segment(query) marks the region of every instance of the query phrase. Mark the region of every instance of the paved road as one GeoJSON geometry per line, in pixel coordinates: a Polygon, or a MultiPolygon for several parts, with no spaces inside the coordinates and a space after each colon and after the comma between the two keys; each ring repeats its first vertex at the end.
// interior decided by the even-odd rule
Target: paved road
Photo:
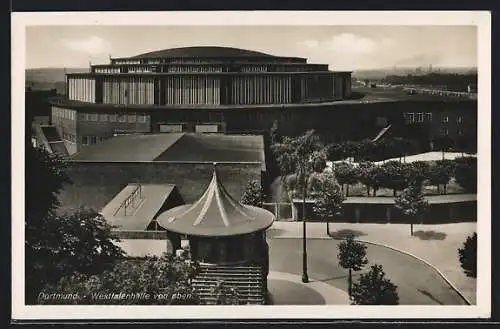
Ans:
{"type": "MultiPolygon", "coordinates": [[[[387,277],[398,286],[398,292],[400,299],[400,304],[405,305],[466,305],[460,297],[434,270],[423,263],[407,255],[382,247],[367,244],[367,257],[370,262],[361,273],[366,272],[373,263],[382,264],[387,277]]],[[[347,292],[347,272],[338,266],[337,257],[337,246],[340,241],[325,239],[308,239],[308,261],[309,277],[329,284],[347,292]]],[[[295,238],[276,238],[268,240],[270,251],[270,270],[300,275],[302,271],[302,240],[295,238]]],[[[358,271],[353,280],[357,279],[358,271]]]]}

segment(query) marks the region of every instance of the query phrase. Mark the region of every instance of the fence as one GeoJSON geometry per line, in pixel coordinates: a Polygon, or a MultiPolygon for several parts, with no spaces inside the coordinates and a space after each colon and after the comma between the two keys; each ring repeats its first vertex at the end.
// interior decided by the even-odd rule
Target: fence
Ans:
{"type": "Polygon", "coordinates": [[[274,214],[277,221],[282,220],[288,220],[292,218],[292,208],[293,208],[291,203],[263,203],[262,208],[266,209],[274,214]]]}

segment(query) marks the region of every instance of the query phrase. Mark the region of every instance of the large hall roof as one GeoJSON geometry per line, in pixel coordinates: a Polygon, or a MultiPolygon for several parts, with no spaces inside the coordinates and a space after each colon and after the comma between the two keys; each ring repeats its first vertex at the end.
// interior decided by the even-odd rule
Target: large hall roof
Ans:
{"type": "Polygon", "coordinates": [[[231,47],[207,46],[194,46],[190,47],[172,48],[149,52],[134,56],[131,58],[158,58],[179,57],[202,58],[214,58],[219,57],[223,58],[252,57],[268,57],[270,58],[277,57],[272,55],[261,52],[231,47]]]}

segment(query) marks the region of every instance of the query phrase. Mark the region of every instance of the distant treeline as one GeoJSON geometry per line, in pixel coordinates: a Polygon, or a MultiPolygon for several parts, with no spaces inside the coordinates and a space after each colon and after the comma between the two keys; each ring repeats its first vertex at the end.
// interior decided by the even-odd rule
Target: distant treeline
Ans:
{"type": "Polygon", "coordinates": [[[401,76],[397,75],[390,75],[382,79],[382,83],[396,84],[400,84],[426,86],[442,86],[451,91],[467,91],[468,86],[471,85],[475,87],[477,84],[477,73],[462,74],[450,73],[430,73],[423,75],[414,75],[410,74],[401,76]]]}

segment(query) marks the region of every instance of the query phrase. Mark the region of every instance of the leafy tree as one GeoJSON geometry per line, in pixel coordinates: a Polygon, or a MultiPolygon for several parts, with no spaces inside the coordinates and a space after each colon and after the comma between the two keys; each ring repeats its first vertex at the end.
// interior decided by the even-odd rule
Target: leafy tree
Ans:
{"type": "Polygon", "coordinates": [[[455,159],[455,179],[458,184],[466,191],[470,193],[475,193],[477,190],[477,161],[476,157],[463,157],[455,159]]]}
{"type": "Polygon", "coordinates": [[[376,196],[376,193],[379,188],[384,186],[384,184],[387,180],[387,174],[386,169],[382,166],[376,165],[371,162],[361,162],[356,169],[356,177],[362,184],[366,186],[367,190],[367,195],[370,196],[370,187],[373,191],[373,196],[376,196]]]}
{"type": "Polygon", "coordinates": [[[262,187],[259,181],[255,180],[251,180],[247,185],[244,191],[241,199],[241,203],[244,204],[259,207],[262,207],[263,191],[262,187]]]}
{"type": "Polygon", "coordinates": [[[436,161],[436,163],[430,167],[429,176],[429,180],[431,184],[437,186],[439,193],[440,191],[440,185],[443,185],[443,193],[446,194],[446,189],[450,179],[454,175],[455,167],[455,162],[448,160],[439,160],[441,161],[436,161]]]}
{"type": "Polygon", "coordinates": [[[57,284],[47,287],[39,297],[39,304],[87,304],[124,305],[166,305],[178,304],[191,305],[199,304],[199,298],[191,284],[191,280],[195,277],[198,271],[198,264],[181,257],[165,254],[161,257],[151,256],[140,259],[123,259],[115,264],[113,268],[98,274],[86,275],[79,273],[61,279],[57,284]],[[49,298],[43,298],[55,293],[60,294],[78,294],[79,298],[70,300],[49,298]],[[116,297],[111,297],[114,292],[116,297]]]}
{"type": "Polygon", "coordinates": [[[351,163],[346,162],[342,162],[334,165],[334,172],[338,182],[340,184],[342,192],[344,192],[344,185],[346,185],[345,193],[347,197],[349,193],[349,185],[356,183],[358,180],[357,170],[355,168],[351,163]]]}
{"type": "Polygon", "coordinates": [[[385,273],[382,266],[377,264],[372,266],[369,272],[365,274],[361,274],[358,282],[354,283],[352,289],[352,296],[353,304],[358,305],[399,305],[399,297],[397,291],[397,286],[393,284],[390,280],[385,277],[385,273]]]}
{"type": "Polygon", "coordinates": [[[325,172],[319,176],[320,187],[316,195],[316,199],[315,203],[313,207],[315,213],[325,219],[327,224],[327,234],[329,234],[329,219],[337,216],[342,213],[342,209],[344,198],[334,174],[329,172],[325,172]]]}
{"type": "Polygon", "coordinates": [[[428,162],[424,161],[416,161],[409,164],[408,165],[409,184],[410,183],[415,182],[418,184],[423,184],[425,180],[429,179],[430,170],[430,166],[428,162]]]}
{"type": "Polygon", "coordinates": [[[367,195],[370,196],[370,189],[372,185],[373,187],[372,175],[371,175],[374,169],[375,165],[373,162],[360,162],[358,166],[356,171],[357,175],[357,178],[360,183],[366,186],[367,191],[367,195]]]}
{"type": "Polygon", "coordinates": [[[43,289],[45,285],[57,282],[63,276],[78,272],[92,274],[101,271],[123,255],[121,249],[114,244],[111,234],[111,228],[99,214],[89,210],[81,209],[71,214],[57,215],[56,210],[59,205],[57,195],[64,184],[71,183],[66,173],[67,164],[56,155],[52,155],[43,149],[26,146],[26,205],[25,228],[25,299],[27,304],[35,304],[38,293],[43,289]]]}
{"type": "Polygon", "coordinates": [[[339,253],[338,254],[339,265],[344,269],[348,269],[349,273],[348,278],[348,290],[349,296],[352,296],[352,271],[358,271],[362,269],[368,262],[366,255],[366,246],[362,243],[355,241],[352,236],[348,236],[346,240],[342,241],[338,246],[339,253]]]}
{"type": "Polygon", "coordinates": [[[322,173],[327,166],[326,160],[326,156],[323,150],[319,151],[314,151],[311,157],[312,157],[313,167],[313,171],[317,173],[322,173]]]}
{"type": "Polygon", "coordinates": [[[396,208],[400,209],[405,216],[410,220],[410,228],[411,236],[413,236],[413,224],[424,215],[427,211],[429,207],[428,201],[426,201],[423,195],[422,190],[422,184],[417,182],[413,182],[410,186],[403,190],[401,194],[395,197],[395,204],[396,208]]]}
{"type": "Polygon", "coordinates": [[[384,176],[383,187],[385,187],[393,190],[394,197],[397,191],[401,190],[408,186],[410,173],[407,165],[397,161],[388,161],[382,165],[384,172],[384,176]]]}
{"type": "Polygon", "coordinates": [[[232,287],[228,285],[223,281],[219,281],[211,288],[211,294],[216,297],[215,305],[240,305],[244,303],[241,297],[236,288],[232,287]]]}
{"type": "Polygon", "coordinates": [[[477,233],[475,233],[471,236],[468,236],[466,240],[463,245],[463,248],[458,248],[459,258],[460,262],[465,274],[469,277],[477,278],[477,233]]]}
{"type": "Polygon", "coordinates": [[[111,268],[117,260],[123,258],[125,252],[114,243],[119,240],[112,236],[111,227],[101,215],[92,210],[86,209],[80,209],[72,213],[64,214],[60,216],[51,216],[40,222],[32,223],[26,227],[26,292],[27,301],[34,302],[34,298],[45,285],[55,283],[62,277],[69,276],[76,272],[87,275],[100,273],[111,268]]]}

